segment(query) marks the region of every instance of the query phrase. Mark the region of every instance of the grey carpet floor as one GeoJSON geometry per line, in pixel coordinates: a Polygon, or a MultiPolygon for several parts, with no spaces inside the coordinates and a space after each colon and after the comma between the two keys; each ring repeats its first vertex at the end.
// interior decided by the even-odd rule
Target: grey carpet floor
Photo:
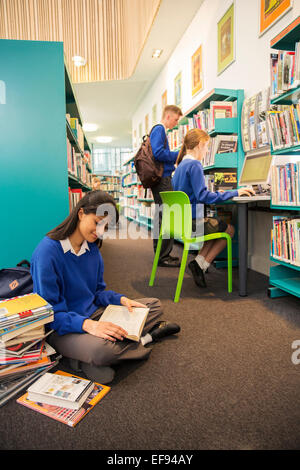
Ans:
{"type": "MultiPolygon", "coordinates": [[[[80,449],[84,450],[197,449],[300,449],[300,366],[291,362],[293,340],[300,340],[300,300],[292,296],[271,300],[267,296],[268,278],[249,270],[249,296],[241,299],[238,294],[237,269],[234,269],[233,294],[228,294],[226,288],[226,270],[211,269],[207,277],[208,288],[201,290],[196,287],[189,273],[185,274],[180,303],[173,304],[178,269],[159,268],[154,287],[147,287],[153,259],[152,244],[150,239],[124,240],[105,240],[102,250],[105,266],[105,280],[108,287],[131,298],[156,297],[161,299],[164,310],[164,318],[178,322],[182,329],[177,337],[170,337],[154,345],[148,361],[127,363],[118,367],[110,393],[73,429],[19,405],[13,399],[0,410],[0,449],[80,449]]],[[[176,243],[173,252],[180,255],[183,247],[176,243]]],[[[59,368],[69,371],[63,361],[59,368]]]]}

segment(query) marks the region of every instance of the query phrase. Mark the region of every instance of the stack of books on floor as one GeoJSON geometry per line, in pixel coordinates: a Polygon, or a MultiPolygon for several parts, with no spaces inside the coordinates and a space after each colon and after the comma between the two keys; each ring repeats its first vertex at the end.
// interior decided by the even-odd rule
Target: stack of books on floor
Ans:
{"type": "Polygon", "coordinates": [[[47,373],[41,377],[34,384],[30,386],[25,394],[16,400],[18,403],[30,409],[38,412],[67,425],[73,428],[105,395],[110,391],[110,387],[102,384],[91,382],[90,380],[79,377],[60,370],[53,373],[47,373]]]}
{"type": "Polygon", "coordinates": [[[52,306],[45,300],[37,294],[32,293],[10,299],[0,301],[0,406],[5,404],[11,398],[35,380],[41,375],[56,365],[60,358],[52,347],[46,343],[46,338],[52,331],[45,332],[45,325],[53,321],[54,317],[52,306]]]}

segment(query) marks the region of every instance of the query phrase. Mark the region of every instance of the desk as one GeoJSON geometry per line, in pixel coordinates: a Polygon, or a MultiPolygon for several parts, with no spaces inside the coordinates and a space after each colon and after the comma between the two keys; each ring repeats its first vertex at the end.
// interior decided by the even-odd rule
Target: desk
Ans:
{"type": "Polygon", "coordinates": [[[247,281],[248,259],[248,203],[260,201],[270,201],[271,197],[269,196],[261,196],[257,196],[247,197],[249,196],[235,197],[229,201],[235,201],[238,205],[238,218],[239,234],[238,238],[239,242],[239,296],[247,296],[247,281]]]}

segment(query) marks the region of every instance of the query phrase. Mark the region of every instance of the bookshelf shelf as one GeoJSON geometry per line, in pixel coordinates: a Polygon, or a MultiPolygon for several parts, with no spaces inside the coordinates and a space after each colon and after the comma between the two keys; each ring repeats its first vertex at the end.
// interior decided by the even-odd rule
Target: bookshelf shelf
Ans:
{"type": "Polygon", "coordinates": [[[271,99],[271,104],[284,105],[289,105],[298,103],[300,99],[300,85],[296,84],[299,85],[291,89],[277,97],[271,99]]]}
{"type": "Polygon", "coordinates": [[[237,152],[233,153],[215,154],[215,161],[214,165],[208,166],[203,167],[204,171],[210,170],[212,169],[233,168],[237,168],[238,162],[238,153],[237,152]]]}
{"type": "Polygon", "coordinates": [[[294,145],[296,146],[281,148],[282,149],[273,150],[271,147],[271,151],[272,155],[290,155],[291,153],[294,155],[300,155],[300,145],[294,145]]]}
{"type": "Polygon", "coordinates": [[[213,137],[217,135],[218,134],[237,134],[238,132],[238,118],[225,118],[223,119],[216,119],[215,122],[215,128],[212,130],[208,132],[211,137],[213,137]]]}
{"type": "MultiPolygon", "coordinates": [[[[269,259],[277,265],[270,267],[270,275],[269,282],[271,287],[279,288],[279,294],[273,297],[281,296],[285,293],[300,297],[300,266],[279,259],[271,253],[269,259]]],[[[297,236],[292,235],[292,241],[290,241],[288,249],[286,247],[287,232],[291,238],[291,234],[296,233],[296,222],[289,222],[284,218],[282,220],[278,217],[273,219],[273,238],[271,246],[272,251],[278,254],[278,236],[281,244],[281,253],[285,253],[286,258],[290,257],[297,260],[297,251],[295,243],[297,243],[297,236]]],[[[300,37],[300,15],[270,42],[271,48],[288,51],[294,51],[296,42],[298,42],[300,37]]],[[[298,81],[294,87],[277,97],[271,100],[271,104],[282,105],[290,105],[297,104],[300,99],[300,87],[298,81]]],[[[300,145],[296,145],[291,147],[286,147],[276,150],[271,146],[271,155],[291,156],[300,155],[300,145]]],[[[271,200],[271,209],[287,211],[300,211],[300,206],[272,204],[271,200]]]]}
{"type": "Polygon", "coordinates": [[[273,256],[270,256],[270,260],[278,264],[280,264],[289,268],[291,268],[295,270],[300,271],[300,266],[290,263],[284,261],[280,259],[273,256]]]}

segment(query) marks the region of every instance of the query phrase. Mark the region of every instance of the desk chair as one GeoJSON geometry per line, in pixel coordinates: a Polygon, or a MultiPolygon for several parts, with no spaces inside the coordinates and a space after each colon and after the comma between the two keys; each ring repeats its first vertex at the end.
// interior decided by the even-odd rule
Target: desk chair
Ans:
{"type": "Polygon", "coordinates": [[[177,284],[174,300],[177,304],[179,300],[190,244],[199,243],[214,239],[226,238],[227,242],[228,270],[228,292],[232,292],[232,242],[229,234],[222,232],[191,238],[192,228],[192,211],[189,197],[185,192],[178,191],[159,192],[163,203],[163,210],[161,228],[155,255],[150,279],[149,286],[153,286],[157,268],[161,247],[163,236],[168,236],[175,239],[181,239],[184,245],[182,259],[177,284]]]}

